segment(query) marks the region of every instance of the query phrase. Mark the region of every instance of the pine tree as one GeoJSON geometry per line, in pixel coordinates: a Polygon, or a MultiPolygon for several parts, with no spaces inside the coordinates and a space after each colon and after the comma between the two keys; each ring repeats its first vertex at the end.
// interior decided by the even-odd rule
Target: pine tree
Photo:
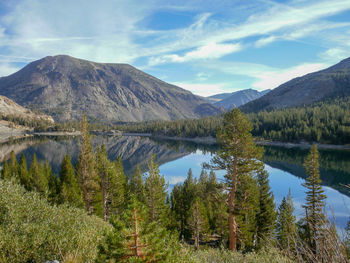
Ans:
{"type": "Polygon", "coordinates": [[[276,228],[277,240],[280,246],[283,250],[290,251],[294,251],[295,246],[294,245],[295,236],[296,232],[296,219],[293,214],[294,208],[291,196],[291,192],[290,189],[287,198],[284,197],[278,209],[276,228]]]}
{"type": "Polygon", "coordinates": [[[268,242],[272,239],[276,219],[276,215],[274,202],[274,198],[273,194],[269,185],[268,173],[264,170],[258,173],[257,178],[259,190],[259,211],[257,215],[257,236],[258,248],[262,248],[268,242]]]}
{"type": "Polygon", "coordinates": [[[146,202],[149,212],[149,218],[150,222],[161,222],[166,225],[166,220],[168,216],[169,210],[168,206],[166,204],[167,188],[168,186],[165,182],[164,177],[160,173],[158,165],[154,161],[155,156],[153,154],[148,163],[149,172],[149,176],[145,180],[145,184],[146,202]]]}
{"type": "Polygon", "coordinates": [[[80,153],[77,165],[77,172],[85,206],[89,214],[91,214],[97,209],[95,205],[99,204],[98,200],[100,193],[100,185],[99,178],[96,172],[94,155],[93,150],[91,144],[91,137],[89,132],[89,128],[88,121],[86,115],[84,115],[80,123],[81,140],[80,145],[80,153]]]}
{"type": "Polygon", "coordinates": [[[257,220],[257,216],[259,209],[259,190],[257,180],[248,174],[244,174],[246,175],[241,175],[239,182],[237,186],[236,197],[236,204],[235,208],[234,215],[237,221],[238,229],[238,240],[237,245],[241,250],[246,251],[250,251],[254,248],[256,239],[257,220]]]}
{"type": "Polygon", "coordinates": [[[1,178],[7,180],[11,179],[10,178],[10,171],[9,169],[7,160],[4,157],[3,162],[1,173],[1,178]]]}
{"type": "Polygon", "coordinates": [[[250,176],[260,170],[263,164],[259,160],[262,156],[262,148],[256,147],[251,134],[252,125],[242,113],[238,109],[234,109],[224,115],[223,124],[217,133],[217,138],[218,142],[221,146],[221,148],[212,159],[210,167],[217,169],[222,169],[226,170],[226,186],[228,189],[229,196],[227,206],[228,204],[229,221],[229,250],[236,250],[237,245],[238,227],[237,221],[235,215],[235,211],[237,202],[236,198],[237,186],[240,182],[242,176],[248,175],[250,176]]]}
{"type": "Polygon", "coordinates": [[[129,183],[130,188],[130,192],[135,195],[138,201],[143,202],[145,201],[145,189],[144,182],[142,176],[142,172],[140,168],[139,164],[138,164],[135,171],[132,176],[129,183]]]}
{"type": "Polygon", "coordinates": [[[57,177],[52,171],[52,169],[48,161],[44,161],[46,162],[42,165],[42,170],[44,175],[47,179],[48,184],[47,187],[48,187],[47,194],[47,200],[52,204],[56,204],[58,203],[59,187],[59,181],[57,177]]]}
{"type": "Polygon", "coordinates": [[[193,236],[194,240],[194,245],[196,249],[199,249],[199,245],[201,237],[202,236],[208,232],[209,226],[208,220],[205,208],[203,204],[199,199],[200,198],[196,198],[192,205],[190,209],[190,215],[188,219],[188,224],[193,236]]]}
{"type": "Polygon", "coordinates": [[[319,171],[319,156],[317,146],[313,145],[310,150],[310,152],[306,159],[304,163],[304,168],[307,175],[308,176],[303,184],[303,186],[307,188],[306,195],[306,203],[304,206],[306,214],[305,220],[306,224],[306,236],[309,243],[310,247],[315,254],[317,253],[318,242],[322,235],[322,229],[325,223],[326,219],[323,211],[324,207],[324,201],[326,197],[323,190],[321,185],[321,181],[319,171]]]}
{"type": "Polygon", "coordinates": [[[111,205],[114,214],[118,214],[122,213],[124,209],[126,204],[130,201],[130,191],[128,187],[127,177],[126,176],[124,172],[124,169],[121,157],[118,157],[114,164],[116,172],[116,177],[117,177],[116,181],[115,190],[112,200],[112,205],[111,205]]]}
{"type": "Polygon", "coordinates": [[[182,240],[184,239],[185,232],[187,228],[186,222],[187,220],[186,216],[187,214],[186,206],[184,201],[184,197],[183,184],[176,184],[173,189],[170,196],[171,200],[171,207],[172,217],[174,218],[175,226],[176,227],[178,232],[179,232],[179,239],[182,240]]]}
{"type": "Polygon", "coordinates": [[[33,160],[31,164],[29,169],[30,185],[31,189],[37,192],[46,197],[48,193],[48,179],[46,175],[42,166],[38,163],[36,154],[34,152],[33,156],[33,160]]]}
{"type": "Polygon", "coordinates": [[[83,207],[83,202],[81,190],[80,190],[76,175],[73,167],[71,161],[69,154],[65,155],[62,161],[60,173],[60,188],[59,199],[60,203],[66,203],[72,206],[77,207],[83,207]]]}
{"type": "Polygon", "coordinates": [[[10,159],[8,164],[9,174],[10,178],[15,182],[19,183],[20,182],[19,173],[19,165],[14,151],[11,151],[10,155],[10,159]]]}
{"type": "Polygon", "coordinates": [[[102,216],[105,221],[107,221],[111,214],[111,213],[116,214],[120,213],[125,200],[125,188],[126,180],[120,159],[115,163],[111,162],[108,158],[106,149],[103,144],[100,149],[99,148],[96,155],[97,157],[97,172],[100,177],[102,194],[102,216]]]}
{"type": "Polygon", "coordinates": [[[168,262],[171,258],[176,248],[176,242],[172,235],[156,222],[150,223],[147,222],[147,208],[136,200],[134,198],[129,206],[123,213],[120,220],[115,218],[111,221],[113,228],[113,231],[107,234],[104,244],[100,245],[98,258],[97,262],[168,262]]]}
{"type": "Polygon", "coordinates": [[[22,153],[20,160],[19,170],[20,184],[24,186],[26,190],[31,190],[31,179],[28,171],[27,162],[25,157],[22,153]]]}

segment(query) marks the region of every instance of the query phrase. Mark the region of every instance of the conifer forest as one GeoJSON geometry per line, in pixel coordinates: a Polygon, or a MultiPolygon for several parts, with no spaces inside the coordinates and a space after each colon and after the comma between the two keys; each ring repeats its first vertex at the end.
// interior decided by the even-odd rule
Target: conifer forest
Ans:
{"type": "Polygon", "coordinates": [[[307,177],[303,185],[307,196],[303,206],[306,215],[298,220],[293,213],[294,209],[291,193],[286,192],[281,204],[277,208],[269,183],[269,174],[262,163],[263,149],[255,145],[252,134],[253,126],[249,119],[237,108],[223,115],[222,124],[216,133],[220,147],[209,162],[204,164],[200,175],[197,179],[189,168],[185,182],[177,184],[169,191],[154,154],[147,162],[147,172],[143,173],[138,164],[130,178],[125,175],[121,158],[114,160],[109,159],[104,145],[92,148],[88,121],[85,115],[80,122],[81,133],[78,162],[73,166],[69,153],[64,156],[58,176],[54,174],[48,162],[39,162],[34,154],[31,163],[27,163],[24,154],[18,161],[13,151],[8,161],[3,161],[0,184],[0,206],[1,210],[0,225],[0,262],[44,262],[49,259],[56,259],[63,262],[348,262],[350,247],[350,231],[347,227],[345,237],[340,237],[324,209],[326,197],[322,188],[319,169],[319,155],[317,146],[313,145],[303,163],[307,177]],[[217,180],[216,170],[225,170],[224,180],[217,180]]]}

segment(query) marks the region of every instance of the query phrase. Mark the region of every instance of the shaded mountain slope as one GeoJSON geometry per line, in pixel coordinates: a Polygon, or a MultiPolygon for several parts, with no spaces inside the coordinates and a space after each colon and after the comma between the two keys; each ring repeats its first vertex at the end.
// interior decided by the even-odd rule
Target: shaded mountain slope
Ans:
{"type": "Polygon", "coordinates": [[[169,84],[126,64],[110,64],[96,63],[63,55],[47,57],[31,63],[19,71],[9,76],[0,78],[0,94],[7,96],[21,105],[40,110],[53,116],[55,120],[62,121],[79,119],[81,114],[85,112],[90,119],[102,122],[131,121],[139,121],[159,119],[168,120],[186,118],[197,118],[207,115],[218,114],[220,110],[199,97],[194,95],[190,92],[176,86],[169,84]]]}
{"type": "Polygon", "coordinates": [[[263,110],[267,110],[291,107],[311,104],[315,102],[334,97],[339,97],[350,96],[350,58],[348,58],[335,65],[326,69],[300,77],[291,80],[281,85],[262,97],[246,104],[240,108],[245,112],[257,112],[263,110]]]}

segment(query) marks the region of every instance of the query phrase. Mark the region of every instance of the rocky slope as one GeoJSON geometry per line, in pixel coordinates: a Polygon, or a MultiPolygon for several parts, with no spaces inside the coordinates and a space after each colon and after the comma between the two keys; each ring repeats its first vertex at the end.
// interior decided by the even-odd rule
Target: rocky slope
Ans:
{"type": "Polygon", "coordinates": [[[319,101],[336,97],[350,96],[350,58],[348,58],[335,65],[326,69],[300,77],[291,80],[281,85],[262,97],[258,99],[248,103],[241,107],[242,110],[246,112],[255,112],[263,110],[267,110],[297,106],[307,105],[319,101]]]}
{"type": "Polygon", "coordinates": [[[50,116],[43,114],[39,114],[35,113],[30,110],[19,105],[10,99],[4,96],[0,96],[0,115],[3,116],[10,116],[19,117],[28,120],[43,120],[49,122],[54,122],[51,116],[50,116]]]}
{"type": "Polygon", "coordinates": [[[110,64],[96,63],[63,55],[47,57],[31,63],[19,71],[9,76],[0,78],[0,93],[14,100],[21,105],[40,110],[53,116],[55,120],[61,121],[79,119],[82,113],[86,113],[90,119],[106,122],[123,121],[140,121],[158,119],[167,120],[185,118],[195,118],[220,113],[219,109],[197,96],[188,91],[162,81],[127,64],[110,64]]]}
{"type": "Polygon", "coordinates": [[[226,109],[227,110],[238,107],[256,99],[257,99],[266,94],[271,90],[265,90],[260,92],[256,90],[250,89],[244,89],[246,90],[242,90],[235,92],[227,94],[227,93],[210,96],[213,98],[219,99],[219,101],[215,102],[214,105],[218,107],[222,107],[226,109]]]}

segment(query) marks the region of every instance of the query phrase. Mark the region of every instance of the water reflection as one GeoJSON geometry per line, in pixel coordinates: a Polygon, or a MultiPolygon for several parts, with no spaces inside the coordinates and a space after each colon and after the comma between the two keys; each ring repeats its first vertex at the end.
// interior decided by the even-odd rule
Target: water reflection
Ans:
{"type": "MultiPolygon", "coordinates": [[[[120,156],[123,161],[125,172],[130,177],[139,163],[143,172],[147,172],[147,163],[153,152],[160,166],[160,170],[169,184],[169,191],[175,184],[185,180],[189,167],[195,176],[199,176],[202,163],[210,161],[211,155],[218,150],[218,146],[190,142],[153,139],[142,137],[108,137],[96,136],[93,140],[93,146],[105,144],[110,159],[114,160],[120,156]]],[[[302,164],[309,150],[294,148],[271,147],[266,145],[263,160],[270,175],[270,182],[277,206],[291,187],[297,217],[302,217],[304,212],[302,205],[305,201],[305,190],[301,185],[306,176],[302,164]]],[[[350,184],[350,151],[342,150],[320,150],[320,172],[327,198],[328,212],[336,217],[338,227],[344,227],[350,213],[350,192],[341,184],[350,184]]],[[[78,159],[79,137],[37,137],[8,143],[0,145],[0,158],[8,156],[13,149],[19,158],[23,153],[30,164],[34,152],[40,161],[48,160],[55,173],[59,173],[61,163],[65,154],[69,153],[74,164],[78,159]]],[[[224,171],[218,171],[217,175],[219,179],[223,179],[224,171]]]]}

